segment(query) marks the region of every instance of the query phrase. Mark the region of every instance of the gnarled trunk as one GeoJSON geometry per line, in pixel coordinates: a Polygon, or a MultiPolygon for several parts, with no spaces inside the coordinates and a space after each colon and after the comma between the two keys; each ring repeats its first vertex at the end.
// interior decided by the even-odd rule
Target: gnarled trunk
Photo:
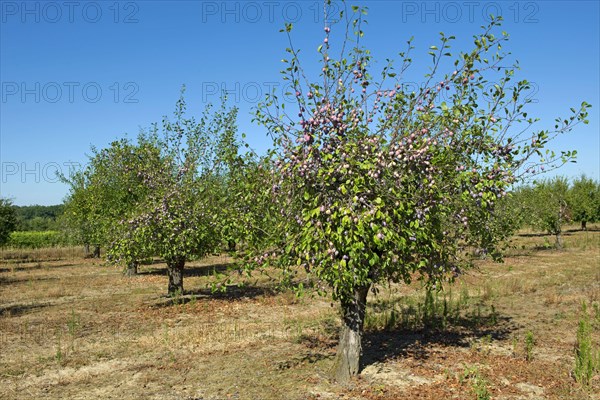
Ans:
{"type": "Polygon", "coordinates": [[[100,258],[100,246],[96,245],[94,247],[93,255],[92,253],[92,258],[100,258]]]}
{"type": "Polygon", "coordinates": [[[84,246],[84,258],[89,258],[90,256],[90,247],[89,243],[85,243],[84,246]]]}
{"type": "Polygon", "coordinates": [[[587,221],[583,220],[581,222],[581,230],[583,230],[583,231],[587,230],[587,221]]]}
{"type": "Polygon", "coordinates": [[[176,259],[167,260],[167,270],[169,279],[168,290],[168,295],[171,296],[178,294],[183,294],[183,271],[185,263],[185,258],[174,258],[176,259]]]}
{"type": "Polygon", "coordinates": [[[138,263],[137,261],[133,261],[129,263],[128,264],[126,269],[124,272],[125,276],[132,277],[132,276],[136,276],[138,273],[138,263]]]}
{"type": "Polygon", "coordinates": [[[366,307],[366,300],[369,288],[368,286],[355,289],[353,298],[342,302],[342,324],[334,369],[335,379],[340,383],[345,383],[360,372],[361,363],[363,327],[366,307]]]}

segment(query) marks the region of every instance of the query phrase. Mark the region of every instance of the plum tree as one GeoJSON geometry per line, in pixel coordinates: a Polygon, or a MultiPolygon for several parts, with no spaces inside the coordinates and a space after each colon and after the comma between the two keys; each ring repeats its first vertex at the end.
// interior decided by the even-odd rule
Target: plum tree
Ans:
{"type": "Polygon", "coordinates": [[[183,291],[183,269],[187,260],[193,257],[201,257],[216,250],[222,240],[223,224],[236,218],[227,219],[225,210],[232,207],[226,201],[229,188],[237,178],[228,182],[227,177],[245,176],[240,170],[252,159],[238,155],[239,142],[236,138],[237,108],[227,109],[224,98],[220,108],[213,113],[212,106],[207,106],[200,120],[187,116],[183,90],[175,110],[173,123],[164,116],[160,132],[157,124],[139,134],[136,142],[126,139],[117,140],[104,149],[92,148],[92,155],[86,168],[68,177],[62,176],[63,181],[71,185],[67,200],[65,214],[83,242],[106,245],[109,261],[126,266],[125,273],[134,275],[141,260],[158,255],[166,261],[169,280],[168,291],[170,295],[183,291]]]}
{"type": "Polygon", "coordinates": [[[451,57],[450,44],[454,37],[441,34],[439,46],[430,46],[432,66],[419,90],[411,92],[401,81],[410,64],[411,40],[398,68],[390,61],[377,73],[371,53],[361,43],[366,9],[353,8],[341,12],[339,25],[324,26],[324,39],[318,50],[321,67],[318,78],[311,79],[308,71],[304,69],[291,39],[292,25],[288,23],[283,31],[291,38],[283,76],[293,86],[298,111],[292,114],[273,92],[256,110],[256,120],[268,128],[274,142],[274,167],[273,204],[277,205],[280,217],[267,250],[255,256],[256,266],[278,266],[290,282],[300,269],[305,269],[320,294],[329,294],[340,304],[342,324],[334,371],[337,381],[344,382],[359,372],[366,301],[369,291],[382,282],[409,282],[418,277],[431,288],[454,276],[470,264],[464,249],[474,245],[499,259],[498,244],[506,235],[488,227],[493,221],[496,204],[520,178],[559,166],[575,156],[573,152],[542,153],[548,141],[586,119],[587,102],[565,120],[559,119],[554,130],[530,131],[534,120],[526,113],[528,81],[513,82],[515,68],[507,64],[501,45],[509,38],[504,32],[496,37],[499,21],[496,17],[474,40],[474,50],[458,54],[449,73],[441,74],[440,69],[451,57]],[[334,34],[339,26],[341,45],[334,46],[334,34]],[[488,84],[494,76],[496,82],[490,91],[488,84]]]}
{"type": "MultiPolygon", "coordinates": [[[[94,176],[92,183],[100,194],[97,196],[96,203],[101,208],[103,224],[101,228],[103,235],[103,243],[107,248],[110,261],[117,261],[112,257],[115,253],[114,246],[119,242],[130,233],[124,228],[123,221],[135,215],[140,205],[144,203],[152,191],[143,181],[147,171],[153,171],[162,167],[160,150],[157,144],[140,135],[136,143],[123,139],[114,142],[107,148],[99,152],[91,164],[94,170],[94,176]]],[[[140,261],[150,255],[139,248],[133,246],[122,250],[120,254],[125,256],[122,260],[125,267],[124,272],[127,276],[133,276],[137,274],[137,269],[140,261]]]]}
{"type": "Polygon", "coordinates": [[[89,258],[90,252],[90,243],[94,242],[94,236],[95,230],[93,226],[94,222],[92,215],[92,192],[89,188],[86,173],[81,170],[68,177],[61,175],[61,180],[69,185],[69,192],[64,202],[65,206],[65,211],[62,219],[64,223],[63,229],[68,236],[76,243],[80,243],[84,245],[84,256],[89,258]]]}
{"type": "Polygon", "coordinates": [[[133,211],[120,221],[118,229],[121,233],[111,245],[109,251],[113,259],[127,262],[145,255],[157,255],[166,261],[169,280],[168,295],[183,293],[183,272],[185,264],[191,257],[202,257],[217,250],[221,242],[221,218],[222,212],[220,198],[222,183],[220,172],[222,162],[219,149],[232,147],[231,136],[235,131],[237,108],[227,109],[224,99],[220,108],[213,113],[211,105],[207,106],[200,120],[186,116],[186,104],[182,94],[177,103],[173,121],[163,117],[161,133],[156,124],[147,132],[141,134],[139,140],[152,144],[152,148],[158,149],[157,165],[150,168],[135,168],[141,178],[147,195],[138,203],[133,211]]]}
{"type": "Polygon", "coordinates": [[[568,178],[558,176],[551,179],[536,181],[531,189],[524,189],[524,201],[529,214],[530,224],[534,227],[544,231],[555,236],[555,247],[560,250],[563,247],[562,234],[563,225],[571,220],[571,213],[569,201],[569,195],[570,191],[568,178]]]}
{"type": "Polygon", "coordinates": [[[227,246],[227,250],[232,253],[240,250],[239,244],[246,246],[258,242],[260,236],[267,228],[268,219],[264,212],[265,196],[268,192],[265,187],[265,178],[269,178],[268,169],[264,165],[268,158],[261,158],[244,142],[245,134],[240,137],[237,136],[237,126],[231,120],[229,126],[224,130],[217,144],[216,151],[217,162],[215,173],[219,181],[220,194],[217,196],[219,200],[221,235],[227,246]],[[244,148],[244,152],[239,151],[244,148]]]}
{"type": "MultiPolygon", "coordinates": [[[[65,202],[66,209],[64,214],[68,224],[76,234],[78,240],[86,245],[93,244],[98,250],[100,246],[107,246],[123,233],[116,229],[119,221],[132,212],[147,195],[147,189],[142,182],[142,171],[159,168],[159,149],[141,137],[136,145],[127,139],[116,140],[103,149],[93,148],[86,168],[76,172],[71,176],[61,176],[63,181],[70,185],[70,190],[65,202]]],[[[128,275],[135,274],[137,261],[132,259],[127,263],[128,267],[126,271],[128,275]]]]}
{"type": "Polygon", "coordinates": [[[580,222],[582,231],[587,229],[587,222],[595,222],[600,220],[600,183],[583,175],[581,175],[572,181],[569,197],[569,202],[572,213],[572,217],[573,221],[580,222]]]}
{"type": "Polygon", "coordinates": [[[258,157],[254,152],[250,151],[242,155],[237,156],[235,162],[230,164],[227,172],[223,177],[223,183],[220,209],[222,210],[221,214],[223,231],[223,238],[228,242],[228,250],[233,253],[239,258],[245,258],[248,253],[247,248],[251,248],[250,255],[254,250],[264,248],[275,220],[278,216],[272,206],[271,199],[272,176],[271,172],[272,166],[268,157],[258,157]]]}

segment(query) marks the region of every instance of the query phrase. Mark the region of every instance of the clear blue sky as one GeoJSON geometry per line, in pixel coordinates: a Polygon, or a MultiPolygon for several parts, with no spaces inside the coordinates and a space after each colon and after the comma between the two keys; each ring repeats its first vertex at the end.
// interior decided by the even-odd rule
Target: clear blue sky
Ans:
{"type": "MultiPolygon", "coordinates": [[[[295,47],[303,49],[308,66],[316,66],[316,48],[323,38],[322,2],[316,1],[192,1],[69,2],[4,1],[0,2],[0,80],[2,84],[0,126],[0,196],[12,198],[17,205],[61,203],[67,191],[66,186],[55,181],[54,172],[59,168],[65,173],[70,163],[85,163],[91,145],[102,147],[125,134],[134,137],[140,129],[172,112],[182,84],[186,84],[189,109],[198,115],[207,102],[217,103],[219,87],[230,90],[230,100],[240,108],[239,125],[253,147],[262,152],[271,144],[263,129],[251,123],[251,110],[272,84],[283,84],[279,73],[287,44],[286,36],[278,32],[286,20],[295,22],[295,47]]],[[[521,64],[520,76],[534,83],[531,96],[537,100],[529,113],[543,118],[539,127],[552,127],[555,116],[566,116],[570,107],[576,107],[584,100],[592,104],[589,125],[581,127],[556,143],[555,148],[579,150],[579,161],[564,168],[559,173],[571,176],[583,173],[598,179],[600,166],[599,1],[481,1],[467,2],[379,1],[347,2],[369,6],[366,42],[377,59],[394,58],[411,36],[415,37],[415,64],[409,77],[419,83],[429,59],[427,47],[437,43],[439,31],[456,36],[455,49],[468,49],[489,14],[502,14],[505,20],[503,27],[512,37],[506,47],[521,64]]]]}

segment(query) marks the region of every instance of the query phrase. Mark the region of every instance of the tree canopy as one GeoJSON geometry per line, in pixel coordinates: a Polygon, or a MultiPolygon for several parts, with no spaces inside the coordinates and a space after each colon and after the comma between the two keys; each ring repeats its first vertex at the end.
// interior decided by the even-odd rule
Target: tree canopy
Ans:
{"type": "Polygon", "coordinates": [[[16,212],[15,208],[10,200],[4,198],[0,198],[0,246],[6,244],[9,240],[11,232],[15,230],[17,226],[17,219],[16,212]]]}
{"type": "Polygon", "coordinates": [[[471,264],[464,248],[474,246],[500,258],[497,246],[507,233],[491,229],[498,202],[519,179],[559,166],[575,157],[573,152],[554,154],[544,149],[552,139],[586,120],[588,106],[585,102],[566,119],[558,119],[554,129],[530,130],[536,120],[527,114],[525,92],[530,85],[524,80],[515,81],[515,67],[507,64],[503,46],[509,36],[503,32],[497,34],[500,19],[494,19],[474,40],[474,50],[456,56],[451,72],[441,73],[442,60],[451,58],[450,47],[454,37],[441,34],[439,45],[429,47],[432,65],[420,90],[410,92],[402,84],[402,76],[412,63],[410,40],[398,66],[390,61],[378,77],[373,72],[374,57],[361,43],[365,10],[355,7],[352,14],[342,14],[346,25],[325,25],[323,42],[318,49],[322,67],[317,80],[304,68],[291,39],[292,27],[289,23],[284,30],[290,38],[284,75],[295,91],[298,114],[291,114],[275,95],[269,95],[257,112],[256,119],[267,127],[274,140],[275,169],[277,178],[274,195],[282,217],[274,232],[271,251],[257,257],[258,264],[276,265],[292,277],[300,267],[306,270],[319,293],[330,293],[341,305],[343,323],[336,366],[336,377],[342,382],[359,371],[360,347],[367,292],[377,284],[387,282],[409,282],[417,277],[433,288],[471,264]],[[332,42],[334,28],[347,33],[346,41],[334,48],[332,42]],[[487,83],[498,82],[488,91],[487,83]]]}

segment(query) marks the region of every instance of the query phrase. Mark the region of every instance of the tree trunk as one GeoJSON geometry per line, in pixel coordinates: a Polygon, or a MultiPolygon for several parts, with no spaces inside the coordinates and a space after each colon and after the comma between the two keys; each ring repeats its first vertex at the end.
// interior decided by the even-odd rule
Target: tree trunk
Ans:
{"type": "Polygon", "coordinates": [[[89,258],[90,256],[90,247],[89,243],[85,243],[84,246],[84,258],[89,258]]]}
{"type": "Polygon", "coordinates": [[[168,289],[168,295],[171,296],[178,294],[183,294],[183,271],[185,263],[185,258],[178,258],[171,260],[167,260],[167,268],[169,280],[168,289]]]}
{"type": "Polygon", "coordinates": [[[236,242],[233,240],[228,240],[228,251],[231,252],[235,252],[236,248],[236,242]]]}
{"type": "Polygon", "coordinates": [[[353,298],[342,303],[342,324],[334,369],[335,378],[338,383],[346,383],[360,372],[361,363],[363,327],[366,307],[366,300],[369,288],[368,286],[355,289],[353,298]]]}
{"type": "Polygon", "coordinates": [[[129,277],[136,276],[138,273],[138,262],[136,261],[135,261],[128,263],[128,264],[124,274],[129,277]]]}
{"type": "Polygon", "coordinates": [[[587,230],[587,221],[583,220],[581,222],[581,230],[583,230],[583,231],[587,230]]]}
{"type": "Polygon", "coordinates": [[[556,237],[555,248],[558,249],[562,249],[563,247],[563,242],[561,232],[557,232],[559,233],[556,233],[556,237]]]}
{"type": "Polygon", "coordinates": [[[96,245],[94,247],[93,255],[92,253],[92,258],[100,258],[100,246],[96,245]]]}

